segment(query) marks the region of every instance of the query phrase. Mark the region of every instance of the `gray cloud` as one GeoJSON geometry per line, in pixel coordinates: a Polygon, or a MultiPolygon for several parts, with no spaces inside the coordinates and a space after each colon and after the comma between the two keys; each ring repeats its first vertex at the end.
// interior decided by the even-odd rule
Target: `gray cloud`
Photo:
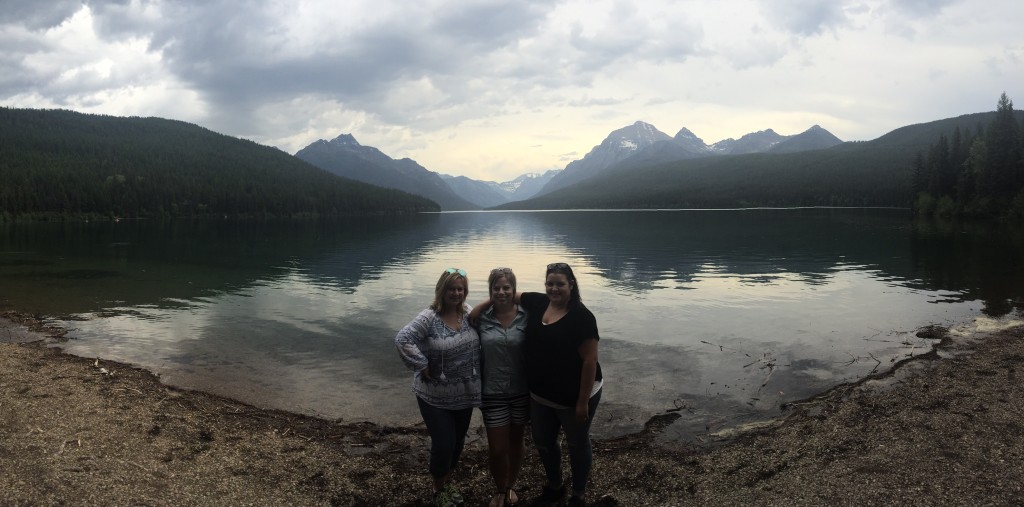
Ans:
{"type": "Polygon", "coordinates": [[[960,0],[889,0],[889,4],[900,12],[918,17],[922,16],[929,17],[936,15],[949,6],[960,2],[960,0]]]}
{"type": "Polygon", "coordinates": [[[461,45],[466,44],[488,50],[509,45],[522,38],[536,34],[540,27],[552,4],[548,2],[491,1],[477,4],[447,6],[447,10],[435,14],[435,19],[427,26],[430,32],[448,39],[454,44],[461,45]]]}
{"type": "Polygon", "coordinates": [[[47,46],[41,41],[17,36],[0,31],[0,47],[5,48],[0,54],[0,97],[16,94],[31,88],[37,84],[34,73],[24,67],[23,55],[44,50],[47,46]]]}
{"type": "Polygon", "coordinates": [[[628,59],[660,62],[667,61],[682,61],[697,53],[697,46],[703,37],[703,30],[699,23],[691,22],[684,18],[642,18],[633,3],[618,2],[607,16],[607,23],[599,29],[589,28],[578,22],[571,30],[569,40],[571,47],[578,51],[575,60],[575,70],[583,72],[599,70],[621,59],[628,59]]]}
{"type": "MultiPolygon", "coordinates": [[[[94,9],[95,25],[105,38],[147,37],[153,50],[160,52],[168,69],[218,109],[216,123],[251,124],[250,114],[262,105],[301,96],[314,96],[359,107],[386,116],[410,116],[409,111],[388,111],[388,101],[396,87],[427,77],[449,97],[450,103],[464,103],[465,81],[489,70],[490,60],[504,50],[514,51],[515,42],[535,35],[553,4],[546,2],[489,1],[432,6],[409,4],[400,14],[372,22],[361,28],[347,27],[343,36],[337,34],[298,53],[281,19],[269,10],[239,8],[236,2],[221,1],[215,2],[164,2],[159,18],[151,19],[118,5],[99,5],[94,9]]],[[[424,102],[423,108],[439,106],[424,102]]],[[[514,73],[504,78],[519,79],[514,73]]]]}
{"type": "Polygon", "coordinates": [[[30,30],[41,30],[57,26],[77,12],[82,8],[82,2],[78,0],[49,0],[41,2],[37,0],[4,0],[0,12],[0,25],[9,24],[15,24],[20,25],[30,30]]]}
{"type": "Polygon", "coordinates": [[[761,9],[765,17],[777,26],[791,33],[801,36],[811,36],[842,27],[848,24],[848,20],[843,8],[843,3],[835,0],[773,0],[769,2],[763,2],[761,9]]]}
{"type": "Polygon", "coordinates": [[[887,32],[911,40],[918,36],[918,26],[922,20],[927,20],[939,16],[944,9],[958,2],[958,0],[889,0],[881,11],[887,32]]]}
{"type": "MultiPolygon", "coordinates": [[[[15,0],[5,2],[0,14],[0,44],[4,48],[0,61],[0,99],[20,94],[37,94],[43,101],[65,107],[101,105],[94,99],[89,99],[88,95],[140,83],[154,77],[142,68],[147,63],[118,61],[118,57],[94,51],[95,48],[78,46],[84,34],[73,34],[70,44],[56,41],[53,35],[55,29],[86,9],[93,14],[93,28],[99,30],[96,13],[131,10],[130,0],[40,2],[15,0]]],[[[62,27],[57,32],[74,33],[74,29],[62,27]]]]}
{"type": "MultiPolygon", "coordinates": [[[[406,4],[397,12],[369,18],[363,26],[346,26],[305,47],[297,44],[284,16],[263,2],[178,0],[165,2],[133,1],[88,1],[96,34],[108,43],[145,39],[165,70],[196,93],[209,108],[211,127],[234,130],[256,123],[254,116],[261,107],[308,96],[371,112],[383,120],[398,123],[446,121],[502,109],[510,96],[530,97],[532,101],[544,100],[538,90],[589,85],[598,74],[619,60],[681,61],[693,53],[702,34],[700,26],[677,19],[643,19],[634,5],[621,1],[607,16],[607,26],[586,32],[581,27],[560,37],[539,34],[557,3],[538,1],[489,0],[432,5],[406,4]],[[396,90],[404,90],[421,79],[437,90],[428,101],[396,101],[396,90]],[[488,90],[472,81],[486,77],[488,90]],[[565,65],[552,65],[555,57],[565,65]]],[[[42,73],[19,67],[14,56],[0,59],[0,67],[7,75],[32,77],[0,79],[0,91],[7,97],[19,89],[48,90],[52,100],[61,103],[73,96],[122,82],[131,76],[86,76],[60,86],[54,84],[58,69],[42,73]]],[[[81,9],[82,2],[68,1],[41,10],[35,2],[23,2],[7,17],[24,25],[28,18],[58,22],[81,9]]],[[[350,15],[360,16],[357,5],[350,15]]]]}
{"type": "Polygon", "coordinates": [[[628,101],[628,99],[614,98],[609,97],[601,98],[596,98],[585,96],[580,98],[570,100],[565,104],[571,107],[583,107],[608,106],[619,105],[628,101]]]}

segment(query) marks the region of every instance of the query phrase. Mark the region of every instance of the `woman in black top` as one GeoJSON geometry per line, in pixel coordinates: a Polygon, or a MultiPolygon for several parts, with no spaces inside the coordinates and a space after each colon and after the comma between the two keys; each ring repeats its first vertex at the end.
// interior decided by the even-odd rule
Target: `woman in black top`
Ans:
{"type": "Polygon", "coordinates": [[[545,281],[545,294],[525,293],[519,298],[528,316],[525,356],[528,381],[531,393],[531,418],[533,438],[543,464],[548,482],[543,488],[543,499],[553,501],[561,498],[566,490],[562,484],[560,447],[558,443],[559,428],[564,432],[569,452],[572,477],[572,495],[569,505],[581,505],[592,462],[592,454],[589,429],[601,395],[603,380],[598,358],[599,335],[595,317],[582,303],[577,280],[570,266],[564,263],[554,263],[547,266],[545,281]]]}

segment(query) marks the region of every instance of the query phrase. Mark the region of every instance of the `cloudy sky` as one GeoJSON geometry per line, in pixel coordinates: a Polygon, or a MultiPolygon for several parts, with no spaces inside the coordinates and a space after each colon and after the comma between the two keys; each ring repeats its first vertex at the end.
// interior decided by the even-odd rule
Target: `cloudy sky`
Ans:
{"type": "Polygon", "coordinates": [[[585,154],[613,130],[641,120],[672,136],[684,126],[709,143],[770,127],[780,134],[797,134],[817,123],[844,140],[870,140],[901,126],[993,109],[1002,91],[1024,105],[1024,2],[1017,0],[713,0],[703,1],[349,0],[0,0],[0,106],[54,108],[124,116],[156,116],[186,121],[293,153],[311,142],[347,133],[395,158],[411,157],[433,171],[501,181],[526,173],[562,167],[585,154]]]}

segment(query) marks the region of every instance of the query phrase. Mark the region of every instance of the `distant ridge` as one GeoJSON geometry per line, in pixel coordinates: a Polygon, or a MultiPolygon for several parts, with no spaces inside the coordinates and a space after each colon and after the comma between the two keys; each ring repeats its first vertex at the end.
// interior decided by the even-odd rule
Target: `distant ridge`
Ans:
{"type": "Polygon", "coordinates": [[[780,135],[770,128],[762,131],[747,134],[736,140],[730,138],[713,144],[711,147],[714,153],[725,155],[735,155],[766,152],[770,150],[786,139],[786,137],[780,135]]]}
{"type": "Polygon", "coordinates": [[[396,189],[413,194],[422,196],[439,204],[442,210],[462,210],[481,209],[480,205],[473,203],[457,194],[445,183],[439,174],[428,170],[409,158],[398,160],[393,159],[376,148],[359,144],[351,134],[342,134],[330,141],[322,140],[316,141],[298,151],[296,157],[337,175],[383,187],[396,189]]]}
{"type": "Polygon", "coordinates": [[[549,181],[562,170],[551,170],[542,174],[538,173],[528,173],[506,182],[481,181],[462,176],[440,175],[447,185],[457,194],[467,200],[483,208],[489,208],[513,201],[523,200],[534,196],[549,181]]]}
{"type": "Polygon", "coordinates": [[[840,139],[818,125],[815,125],[806,131],[800,134],[785,139],[769,149],[768,151],[772,153],[794,153],[798,152],[829,148],[843,143],[840,139]]]}
{"type": "Polygon", "coordinates": [[[476,180],[463,176],[442,175],[440,175],[443,180],[457,195],[481,208],[491,207],[506,203],[510,201],[511,193],[502,188],[499,183],[476,180]]]}
{"type": "Polygon", "coordinates": [[[542,195],[564,188],[569,188],[609,172],[655,164],[698,158],[768,152],[788,153],[829,148],[843,142],[817,124],[799,135],[783,136],[770,129],[747,134],[736,140],[731,138],[709,145],[687,128],[681,128],[673,138],[647,123],[638,121],[633,124],[613,131],[581,159],[569,163],[561,174],[551,180],[537,195],[542,195]]]}

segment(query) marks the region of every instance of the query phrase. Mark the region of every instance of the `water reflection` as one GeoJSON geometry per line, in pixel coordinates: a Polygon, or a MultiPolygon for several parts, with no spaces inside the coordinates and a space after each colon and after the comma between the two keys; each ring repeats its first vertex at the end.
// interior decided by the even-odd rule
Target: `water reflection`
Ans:
{"type": "Polygon", "coordinates": [[[853,210],[745,210],[741,211],[698,211],[684,212],[662,211],[601,213],[526,214],[532,221],[531,230],[544,231],[539,237],[562,242],[567,249],[576,252],[602,276],[612,281],[623,290],[643,292],[657,288],[666,278],[689,282],[722,274],[742,277],[747,283],[771,283],[784,274],[796,274],[810,284],[825,284],[836,270],[856,266],[883,266],[895,276],[911,271],[908,246],[909,220],[894,221],[897,215],[891,211],[853,210]]]}
{"type": "Polygon", "coordinates": [[[993,228],[948,227],[913,223],[904,212],[869,210],[762,210],[754,211],[492,213],[454,213],[323,222],[209,222],[0,225],[0,301],[27,310],[68,317],[75,340],[67,345],[70,352],[130,362],[155,370],[169,383],[223,394],[259,404],[349,420],[366,419],[401,425],[418,421],[406,374],[391,344],[395,332],[430,301],[436,276],[448,266],[469,271],[471,302],[486,296],[485,274],[496,265],[515,268],[521,290],[542,290],[543,265],[559,259],[574,264],[584,300],[599,318],[602,362],[608,380],[598,435],[637,430],[650,415],[673,409],[685,415],[671,432],[681,438],[748,418],[776,413],[780,403],[813,394],[839,382],[854,379],[930,346],[912,332],[925,323],[952,324],[980,312],[999,316],[1019,307],[1021,236],[993,228]]]}
{"type": "Polygon", "coordinates": [[[1024,271],[1021,267],[1024,259],[1024,229],[988,223],[929,221],[914,222],[911,249],[915,272],[927,285],[952,292],[951,300],[965,300],[978,299],[984,303],[983,311],[986,315],[997,317],[1020,311],[1024,306],[1021,287],[1024,287],[1024,271]]]}

